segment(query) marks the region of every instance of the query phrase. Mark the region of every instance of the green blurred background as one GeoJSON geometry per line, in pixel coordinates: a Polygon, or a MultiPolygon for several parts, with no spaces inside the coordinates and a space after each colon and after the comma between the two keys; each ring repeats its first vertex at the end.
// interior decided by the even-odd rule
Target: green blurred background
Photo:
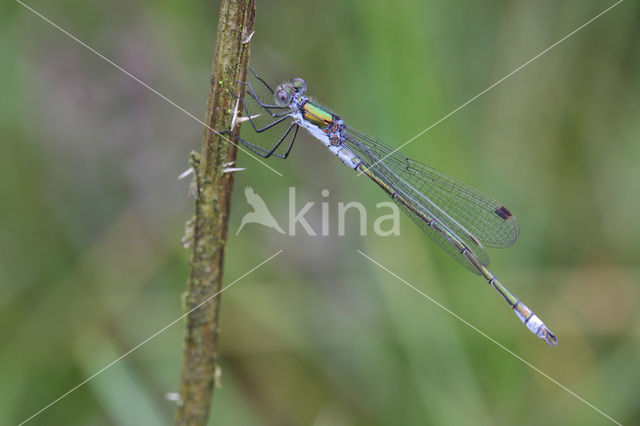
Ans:
{"type": "MultiPolygon", "coordinates": [[[[518,242],[508,250],[490,250],[494,272],[558,334],[561,344],[553,350],[530,334],[486,283],[455,263],[403,216],[398,237],[360,236],[355,220],[345,236],[335,236],[337,202],[362,201],[369,209],[370,225],[385,194],[365,179],[357,177],[307,134],[301,134],[289,161],[269,160],[283,178],[240,153],[235,189],[224,278],[228,284],[281,248],[285,252],[223,293],[221,346],[222,388],[215,391],[211,423],[222,425],[353,425],[357,424],[600,425],[610,421],[355,252],[360,249],[623,424],[640,424],[640,255],[640,101],[640,6],[628,0],[407,146],[405,152],[503,201],[517,216],[522,230],[518,242]],[[319,202],[330,202],[331,237],[286,236],[252,224],[235,236],[242,216],[250,210],[242,193],[247,185],[260,194],[284,227],[288,212],[288,187],[296,187],[298,206],[316,201],[308,220],[318,230],[322,224],[319,202]]],[[[0,424],[15,424],[29,416],[179,316],[188,269],[188,252],[179,244],[192,209],[187,180],[178,181],[190,151],[200,147],[202,126],[58,31],[16,2],[0,4],[0,49],[5,65],[0,68],[0,215],[0,424]]],[[[258,1],[251,65],[272,83],[303,75],[312,94],[356,127],[398,146],[614,3],[601,1],[559,2],[441,0],[388,2],[379,0],[258,1]]],[[[216,1],[31,1],[30,5],[198,117],[203,117],[217,23],[216,1]]],[[[174,406],[164,395],[177,390],[184,328],[181,321],[32,420],[31,424],[171,424],[174,406]]]]}

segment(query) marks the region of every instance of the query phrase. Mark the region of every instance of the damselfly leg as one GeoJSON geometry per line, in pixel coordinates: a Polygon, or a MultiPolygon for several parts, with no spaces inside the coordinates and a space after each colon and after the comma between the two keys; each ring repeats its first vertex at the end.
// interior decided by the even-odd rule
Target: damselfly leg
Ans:
{"type": "Polygon", "coordinates": [[[273,89],[271,87],[265,80],[258,76],[256,72],[251,68],[249,67],[250,72],[254,75],[254,77],[262,83],[270,91],[272,95],[275,93],[273,89]]]}
{"type": "MultiPolygon", "coordinates": [[[[213,133],[225,134],[232,137],[232,138],[246,147],[256,154],[264,158],[268,158],[272,156],[283,159],[286,159],[290,153],[296,139],[299,126],[296,122],[292,122],[285,132],[271,149],[267,150],[238,136],[230,130],[226,130],[219,132],[210,132],[213,133]],[[294,129],[293,135],[284,154],[275,153],[276,151],[291,132],[294,129]]],[[[259,133],[269,129],[284,121],[287,117],[283,117],[258,130],[254,125],[255,131],[259,133]]]]}
{"type": "MultiPolygon", "coordinates": [[[[237,81],[238,84],[244,85],[248,99],[242,99],[235,93],[229,90],[229,94],[238,100],[241,105],[240,107],[256,133],[261,133],[265,131],[276,127],[282,123],[288,122],[286,130],[272,147],[265,148],[248,141],[236,135],[230,130],[226,130],[220,133],[228,134],[235,140],[243,145],[259,156],[266,158],[273,156],[283,159],[286,159],[290,153],[297,136],[299,125],[293,121],[289,122],[286,121],[291,118],[291,108],[285,107],[262,101],[257,91],[251,83],[247,82],[237,81]],[[275,120],[265,123],[260,123],[259,116],[267,117],[270,116],[275,120]],[[278,151],[283,146],[287,147],[283,153],[278,151]],[[248,107],[251,103],[252,108],[248,107]],[[289,138],[290,142],[286,143],[289,138]]],[[[269,85],[252,70],[251,71],[254,77],[273,95],[274,91],[269,85]]]]}
{"type": "MultiPolygon", "coordinates": [[[[279,113],[277,114],[272,112],[271,109],[285,110],[289,111],[289,107],[281,107],[276,105],[270,104],[265,103],[261,101],[256,93],[255,89],[253,87],[250,83],[239,81],[235,81],[239,84],[245,85],[249,90],[247,94],[253,98],[257,102],[258,106],[265,110],[273,117],[281,116],[285,113],[279,113]]],[[[230,91],[230,94],[235,97],[238,98],[236,94],[230,91]]]]}

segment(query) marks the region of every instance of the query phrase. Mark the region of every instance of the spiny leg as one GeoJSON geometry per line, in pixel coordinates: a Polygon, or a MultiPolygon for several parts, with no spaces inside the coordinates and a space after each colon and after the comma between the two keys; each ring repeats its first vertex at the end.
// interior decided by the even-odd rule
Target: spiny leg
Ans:
{"type": "Polygon", "coordinates": [[[258,128],[246,104],[243,99],[234,94],[230,91],[231,94],[235,97],[242,103],[242,107],[245,112],[246,117],[250,122],[255,131],[259,133],[270,128],[271,127],[281,122],[288,117],[291,111],[290,109],[277,114],[270,113],[271,116],[275,118],[280,118],[261,128],[258,128]]]}
{"type": "MultiPolygon", "coordinates": [[[[242,103],[242,108],[245,112],[246,117],[250,122],[252,126],[256,132],[260,132],[280,122],[281,120],[274,122],[268,125],[261,129],[259,129],[254,120],[254,117],[249,110],[247,105],[244,100],[231,91],[228,92],[242,103]]],[[[290,114],[291,110],[287,108],[287,110],[276,114],[265,108],[263,109],[268,112],[271,116],[275,118],[280,117],[285,117],[290,114]]],[[[280,109],[283,107],[276,107],[280,109]]],[[[255,99],[259,102],[260,104],[259,100],[255,99]]]]}
{"type": "Polygon", "coordinates": [[[257,79],[264,84],[271,93],[274,94],[274,90],[260,77],[257,75],[255,71],[251,68],[249,68],[249,69],[256,79],[257,79]]]}
{"type": "Polygon", "coordinates": [[[217,133],[222,134],[227,134],[256,154],[264,158],[268,158],[273,155],[274,156],[282,159],[286,159],[291,150],[297,134],[298,127],[297,123],[292,123],[271,150],[267,150],[252,143],[238,136],[229,130],[225,130],[217,133]],[[290,132],[294,126],[296,127],[293,138],[285,154],[281,155],[276,153],[275,152],[290,132]]]}
{"type": "Polygon", "coordinates": [[[291,118],[287,115],[285,115],[261,128],[256,128],[256,127],[251,119],[249,120],[254,128],[255,132],[260,133],[267,130],[284,121],[289,118],[291,118]]]}
{"type": "Polygon", "coordinates": [[[240,143],[254,153],[264,158],[268,157],[268,151],[242,138],[238,136],[234,133],[229,130],[225,130],[218,132],[210,132],[215,133],[222,135],[229,135],[235,140],[240,143]]]}
{"type": "Polygon", "coordinates": [[[279,156],[278,154],[273,154],[279,158],[286,159],[291,151],[294,143],[296,139],[297,134],[299,127],[300,126],[296,124],[296,127],[294,133],[293,138],[286,152],[283,156],[279,156]]]}
{"type": "MultiPolygon", "coordinates": [[[[249,88],[249,96],[251,96],[257,102],[259,106],[265,109],[285,109],[288,107],[284,107],[278,106],[274,104],[267,104],[261,101],[258,96],[253,87],[250,83],[236,80],[236,83],[244,85],[249,88]]],[[[232,92],[231,92],[234,97],[238,96],[232,92]]]]}
{"type": "MultiPolygon", "coordinates": [[[[299,125],[294,122],[288,128],[271,150],[268,151],[236,135],[228,129],[220,133],[228,134],[248,148],[253,152],[264,158],[274,156],[282,159],[286,159],[291,151],[297,136],[299,125]],[[274,153],[290,133],[293,127],[295,127],[293,137],[284,155],[274,153]]],[[[245,113],[255,131],[259,133],[269,129],[284,121],[292,111],[287,107],[281,107],[276,105],[263,103],[259,98],[253,86],[249,83],[240,81],[235,82],[245,85],[249,89],[248,94],[256,101],[259,106],[273,117],[280,118],[261,128],[257,127],[244,100],[231,91],[230,94],[242,102],[245,113]],[[287,110],[279,113],[272,112],[271,109],[287,110]]],[[[258,76],[252,68],[249,68],[254,77],[260,81],[273,95],[274,91],[265,80],[258,76]]]]}
{"type": "Polygon", "coordinates": [[[294,121],[288,128],[271,150],[270,150],[268,154],[265,158],[269,157],[269,156],[273,155],[279,158],[286,159],[290,151],[294,141],[297,134],[297,130],[298,126],[294,121]],[[294,127],[296,127],[292,141],[289,146],[284,156],[276,153],[275,152],[282,143],[286,138],[294,127]]]}
{"type": "MultiPolygon", "coordinates": [[[[292,111],[289,107],[281,107],[276,105],[266,104],[262,103],[256,95],[252,93],[253,89],[249,83],[237,82],[240,84],[244,84],[250,88],[248,95],[254,99],[262,109],[263,109],[273,117],[278,117],[287,114],[292,111]],[[282,112],[276,113],[272,112],[271,109],[286,110],[282,112]]],[[[232,92],[230,92],[234,97],[238,98],[239,97],[232,92]]],[[[244,99],[243,102],[244,104],[244,99]]]]}

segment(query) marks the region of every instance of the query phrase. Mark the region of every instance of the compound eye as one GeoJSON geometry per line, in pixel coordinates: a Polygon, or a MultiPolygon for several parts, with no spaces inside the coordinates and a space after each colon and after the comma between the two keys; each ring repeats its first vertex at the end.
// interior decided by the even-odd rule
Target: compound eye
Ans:
{"type": "Polygon", "coordinates": [[[298,93],[303,94],[306,90],[306,81],[301,78],[294,78],[292,82],[292,86],[295,88],[298,93]]]}
{"type": "Polygon", "coordinates": [[[274,96],[275,104],[280,107],[285,107],[289,105],[291,101],[292,96],[292,92],[290,88],[279,88],[274,94],[274,96]]]}

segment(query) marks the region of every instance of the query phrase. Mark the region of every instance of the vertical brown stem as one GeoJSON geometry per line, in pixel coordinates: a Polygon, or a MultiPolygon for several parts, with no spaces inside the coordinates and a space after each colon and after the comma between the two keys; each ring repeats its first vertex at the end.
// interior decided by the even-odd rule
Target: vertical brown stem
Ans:
{"type": "MultiPolygon", "coordinates": [[[[191,249],[190,273],[184,298],[186,310],[190,310],[221,290],[222,286],[223,257],[225,248],[233,178],[233,173],[223,173],[224,164],[235,161],[237,148],[227,140],[205,128],[201,154],[192,153],[190,161],[194,171],[195,189],[195,214],[188,226],[189,245],[191,249]]],[[[245,81],[249,56],[249,46],[248,39],[253,30],[255,13],[255,0],[221,0],[216,45],[214,54],[206,116],[206,122],[213,130],[229,129],[237,100],[229,94],[229,90],[242,95],[245,89],[234,81],[245,81]]],[[[180,385],[180,399],[176,410],[175,425],[205,425],[208,420],[215,381],[219,368],[217,363],[220,299],[219,295],[187,315],[180,385]]]]}

